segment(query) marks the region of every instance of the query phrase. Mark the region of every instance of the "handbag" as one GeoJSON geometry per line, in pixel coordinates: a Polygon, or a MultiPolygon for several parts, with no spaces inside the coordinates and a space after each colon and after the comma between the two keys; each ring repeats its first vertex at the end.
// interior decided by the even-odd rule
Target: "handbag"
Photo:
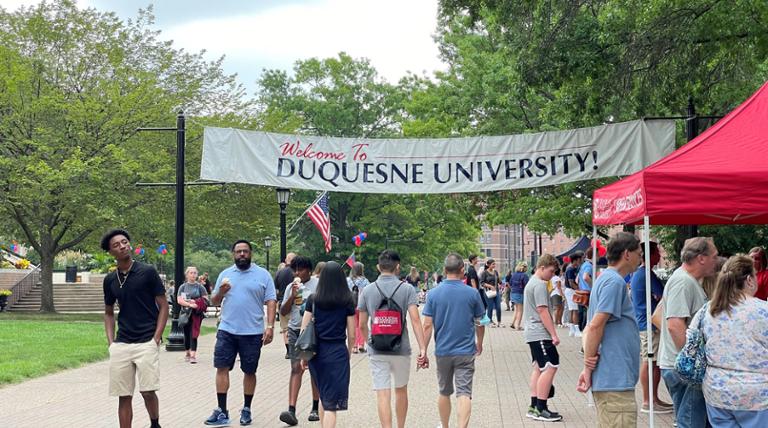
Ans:
{"type": "Polygon", "coordinates": [[[681,378],[689,384],[698,385],[702,384],[705,374],[707,365],[706,348],[706,342],[702,330],[702,322],[708,307],[708,303],[695,315],[699,317],[697,328],[688,327],[686,335],[686,342],[681,350],[678,354],[675,363],[675,369],[681,378]]]}
{"type": "Polygon", "coordinates": [[[588,306],[589,302],[590,292],[585,290],[574,290],[573,300],[576,304],[584,306],[588,306]]]}
{"type": "Polygon", "coordinates": [[[299,335],[294,345],[295,354],[300,360],[309,361],[317,354],[317,341],[315,329],[315,306],[313,301],[312,312],[312,317],[308,323],[299,335]]]}
{"type": "Polygon", "coordinates": [[[492,299],[496,297],[497,295],[497,291],[493,290],[486,290],[486,297],[490,299],[492,299]]]}
{"type": "Polygon", "coordinates": [[[177,322],[179,327],[184,328],[190,321],[191,314],[191,310],[189,308],[185,307],[183,308],[182,308],[179,314],[177,322]]]}

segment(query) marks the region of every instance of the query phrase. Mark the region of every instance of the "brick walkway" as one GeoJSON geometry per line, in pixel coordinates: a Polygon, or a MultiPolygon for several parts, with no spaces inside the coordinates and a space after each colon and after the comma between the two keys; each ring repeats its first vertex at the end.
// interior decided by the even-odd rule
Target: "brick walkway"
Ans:
{"type": "MultiPolygon", "coordinates": [[[[3,427],[117,427],[117,399],[107,396],[107,362],[101,362],[0,389],[0,405],[3,427]]],[[[528,384],[530,369],[528,347],[523,343],[522,332],[505,329],[487,329],[484,353],[477,361],[471,423],[472,427],[543,427],[551,424],[528,420],[524,414],[529,403],[528,384]]],[[[167,427],[204,427],[203,421],[215,406],[214,371],[211,364],[214,335],[200,337],[198,365],[183,363],[183,353],[161,352],[161,388],[159,392],[162,426],[167,427]]],[[[253,407],[254,427],[283,427],[278,419],[279,413],[287,407],[287,388],[289,369],[282,344],[273,343],[264,349],[257,376],[257,385],[253,407]]],[[[586,406],[586,397],[574,389],[581,365],[578,339],[567,337],[567,330],[561,330],[563,343],[558,347],[561,354],[561,368],[556,377],[557,396],[550,401],[550,407],[564,415],[564,421],[553,426],[578,427],[594,427],[596,419],[594,409],[586,406]]],[[[353,354],[350,399],[350,410],[339,414],[339,427],[378,427],[375,401],[366,357],[353,354]]],[[[437,386],[435,370],[412,372],[409,388],[410,402],[407,426],[432,428],[438,425],[439,419],[436,406],[437,386]]],[[[242,377],[237,370],[232,372],[229,405],[233,419],[237,420],[242,403],[242,377]]],[[[299,426],[319,428],[319,423],[307,422],[306,417],[312,405],[306,375],[298,407],[299,426]]],[[[139,394],[134,398],[134,427],[150,426],[139,394]]],[[[671,415],[656,415],[656,427],[672,427],[671,415]]],[[[648,426],[647,415],[641,413],[637,426],[648,426]]],[[[664,391],[661,396],[670,401],[664,391]]]]}

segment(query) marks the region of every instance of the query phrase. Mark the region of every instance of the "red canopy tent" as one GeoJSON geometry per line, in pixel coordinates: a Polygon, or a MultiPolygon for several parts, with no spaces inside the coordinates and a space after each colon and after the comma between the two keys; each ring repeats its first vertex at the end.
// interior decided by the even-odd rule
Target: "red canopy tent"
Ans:
{"type": "MultiPolygon", "coordinates": [[[[643,224],[643,239],[646,244],[645,259],[646,301],[650,301],[650,253],[648,246],[650,225],[719,224],[768,224],[768,81],[757,92],[725,117],[686,145],[642,170],[612,184],[596,190],[593,196],[593,225],[643,224]]],[[[652,348],[652,324],[647,322],[648,347],[652,348]]],[[[653,400],[650,400],[649,426],[654,426],[653,400]]],[[[653,384],[651,355],[648,355],[649,384],[653,384]]],[[[651,305],[646,305],[647,319],[651,320],[651,305]]]]}
{"type": "Polygon", "coordinates": [[[706,224],[768,224],[768,82],[745,102],[689,143],[644,169],[617,182],[596,190],[593,199],[593,223],[597,225],[630,224],[643,224],[643,216],[648,216],[650,224],[661,225],[706,224]]]}

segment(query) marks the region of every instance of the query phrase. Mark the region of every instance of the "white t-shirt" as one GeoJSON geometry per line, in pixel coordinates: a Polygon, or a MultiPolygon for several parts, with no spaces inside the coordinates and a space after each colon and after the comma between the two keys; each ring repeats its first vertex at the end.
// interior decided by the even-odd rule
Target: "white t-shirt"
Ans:
{"type": "Polygon", "coordinates": [[[557,284],[559,282],[561,287],[564,287],[563,282],[559,276],[555,275],[550,280],[553,287],[549,297],[557,295],[563,296],[562,295],[558,289],[557,284]]]}

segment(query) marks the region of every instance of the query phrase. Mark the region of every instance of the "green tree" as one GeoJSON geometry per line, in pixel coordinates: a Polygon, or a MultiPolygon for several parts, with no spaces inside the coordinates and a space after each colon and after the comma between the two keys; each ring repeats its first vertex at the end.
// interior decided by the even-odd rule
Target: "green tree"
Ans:
{"type": "MultiPolygon", "coordinates": [[[[768,78],[768,5],[762,0],[727,2],[696,0],[682,2],[669,0],[605,2],[476,0],[441,0],[438,42],[449,71],[437,74],[435,83],[414,78],[410,86],[416,90],[405,105],[408,119],[402,126],[407,130],[437,129],[448,135],[499,134],[541,131],[598,125],[606,121],[625,121],[643,116],[683,115],[689,96],[693,96],[699,112],[723,115],[741,102],[768,78]]],[[[591,195],[595,189],[614,180],[606,179],[545,188],[512,191],[475,197],[489,209],[487,219],[493,223],[523,223],[539,232],[551,232],[561,227],[572,234],[582,234],[591,217],[591,195]]],[[[682,122],[678,141],[682,145],[682,122]]]]}
{"type": "MultiPolygon", "coordinates": [[[[475,250],[479,227],[474,211],[464,198],[448,195],[386,195],[331,193],[329,200],[332,233],[334,237],[332,254],[326,255],[323,250],[322,238],[308,218],[301,219],[292,232],[291,248],[318,260],[335,259],[342,262],[355,250],[357,259],[365,263],[369,274],[375,274],[376,257],[387,245],[399,251],[404,265],[415,265],[421,270],[432,270],[441,262],[447,251],[452,250],[464,253],[475,250]],[[359,232],[367,232],[369,237],[359,250],[354,245],[352,239],[359,232]]],[[[404,86],[385,83],[366,59],[354,59],[342,52],[338,57],[297,61],[291,76],[285,71],[267,70],[259,81],[257,102],[259,111],[257,122],[262,124],[264,130],[333,136],[370,138],[402,136],[402,105],[408,93],[404,86]]],[[[289,219],[296,219],[316,197],[315,192],[296,191],[289,207],[289,219]]]]}
{"type": "Polygon", "coordinates": [[[173,123],[177,111],[183,109],[190,113],[202,115],[210,111],[235,111],[242,106],[243,88],[222,72],[221,61],[206,62],[200,54],[192,54],[172,48],[172,43],[158,40],[159,32],[151,29],[152,21],[151,11],[141,12],[135,21],[122,22],[113,14],[78,8],[70,0],[58,0],[10,12],[0,10],[0,134],[0,214],[12,221],[12,229],[21,234],[40,256],[43,288],[42,311],[53,311],[52,267],[55,255],[80,243],[111,225],[146,224],[145,230],[152,230],[151,222],[163,220],[152,208],[165,206],[159,192],[134,192],[133,183],[140,181],[152,181],[172,175],[174,148],[165,136],[149,135],[136,136],[136,127],[173,123]]]}

